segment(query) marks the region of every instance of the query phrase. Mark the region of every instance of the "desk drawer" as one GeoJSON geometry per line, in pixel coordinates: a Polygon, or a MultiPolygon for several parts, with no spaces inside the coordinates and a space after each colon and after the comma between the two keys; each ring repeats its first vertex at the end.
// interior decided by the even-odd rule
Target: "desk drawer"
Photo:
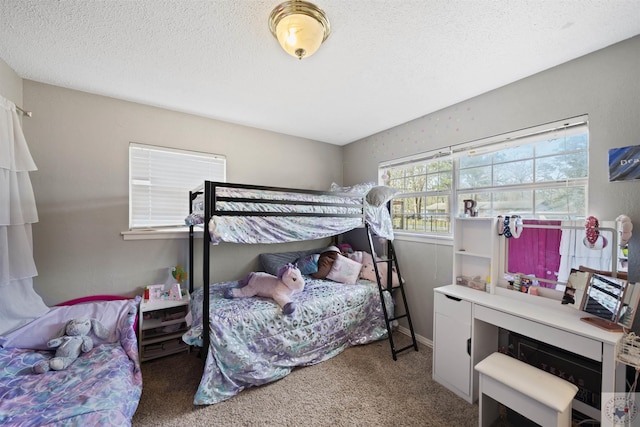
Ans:
{"type": "Polygon", "coordinates": [[[567,331],[556,328],[490,308],[475,304],[474,306],[475,310],[474,319],[495,325],[520,334],[546,343],[568,351],[588,358],[600,362],[602,361],[602,343],[592,339],[573,334],[567,331]]]}
{"type": "Polygon", "coordinates": [[[468,301],[462,300],[458,298],[450,297],[437,291],[434,295],[434,311],[445,315],[448,317],[457,319],[465,323],[470,324],[471,320],[471,303],[468,301]]]}

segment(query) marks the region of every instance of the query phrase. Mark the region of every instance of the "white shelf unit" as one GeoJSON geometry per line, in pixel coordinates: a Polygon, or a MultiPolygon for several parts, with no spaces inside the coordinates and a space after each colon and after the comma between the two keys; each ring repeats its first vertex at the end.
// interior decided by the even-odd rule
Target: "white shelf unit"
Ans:
{"type": "MultiPolygon", "coordinates": [[[[477,387],[473,382],[472,344],[477,347],[478,343],[472,343],[472,305],[469,301],[436,292],[434,296],[434,347],[433,379],[469,402],[473,402],[477,396],[477,387]]],[[[499,258],[499,244],[496,218],[456,218],[454,222],[453,271],[452,282],[455,286],[457,277],[464,276],[472,279],[478,275],[483,282],[490,274],[489,291],[494,294],[497,281],[499,258]]]]}
{"type": "Polygon", "coordinates": [[[499,272],[499,245],[497,231],[497,218],[456,218],[454,222],[454,235],[453,283],[456,284],[456,277],[463,276],[472,278],[479,276],[483,281],[490,275],[489,291],[494,294],[499,272]]]}
{"type": "Polygon", "coordinates": [[[188,329],[186,318],[189,311],[190,298],[188,293],[180,300],[149,300],[143,299],[140,305],[139,326],[139,331],[138,335],[140,360],[141,362],[189,350],[189,346],[182,340],[182,336],[188,329]]]}

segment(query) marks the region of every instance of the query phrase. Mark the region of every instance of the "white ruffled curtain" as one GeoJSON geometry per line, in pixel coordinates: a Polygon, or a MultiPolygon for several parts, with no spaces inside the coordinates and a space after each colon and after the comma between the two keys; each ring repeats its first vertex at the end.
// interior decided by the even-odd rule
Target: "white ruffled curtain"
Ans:
{"type": "Polygon", "coordinates": [[[0,335],[31,321],[48,310],[42,299],[33,291],[33,277],[37,275],[33,254],[32,224],[39,220],[29,172],[37,170],[28,148],[14,104],[0,95],[0,335]]]}

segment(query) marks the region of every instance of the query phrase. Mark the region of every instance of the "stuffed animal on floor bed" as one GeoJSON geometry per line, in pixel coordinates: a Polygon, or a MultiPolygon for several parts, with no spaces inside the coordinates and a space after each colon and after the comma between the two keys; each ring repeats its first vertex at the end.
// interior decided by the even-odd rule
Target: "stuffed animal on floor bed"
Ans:
{"type": "Polygon", "coordinates": [[[42,360],[36,363],[33,367],[33,372],[41,374],[51,370],[61,370],[65,369],[75,361],[81,353],[90,351],[93,347],[93,341],[89,334],[92,328],[94,333],[97,337],[105,339],[109,337],[110,333],[98,320],[94,319],[79,318],[68,321],[62,329],[46,344],[50,348],[57,348],[55,356],[49,360],[42,360]]]}
{"type": "Polygon", "coordinates": [[[240,288],[232,288],[225,290],[224,298],[239,298],[257,296],[271,298],[277,302],[281,307],[284,314],[289,315],[295,311],[295,303],[291,300],[291,296],[301,292],[304,288],[304,279],[300,271],[295,264],[288,264],[278,269],[278,277],[264,272],[253,272],[238,282],[240,288]]]}

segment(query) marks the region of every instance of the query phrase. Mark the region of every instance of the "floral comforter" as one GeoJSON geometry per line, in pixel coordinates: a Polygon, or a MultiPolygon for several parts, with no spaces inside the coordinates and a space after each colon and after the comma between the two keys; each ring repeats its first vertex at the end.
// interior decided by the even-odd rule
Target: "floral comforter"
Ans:
{"type": "MultiPolygon", "coordinates": [[[[202,378],[194,400],[195,405],[213,404],[231,398],[247,387],[262,385],[285,377],[297,366],[312,365],[334,357],[348,347],[366,343],[386,337],[387,333],[377,285],[367,280],[362,280],[351,286],[327,280],[315,279],[305,276],[305,291],[294,296],[297,309],[290,317],[282,315],[280,307],[271,300],[262,298],[224,299],[222,295],[226,288],[235,286],[237,282],[210,285],[210,320],[211,328],[209,349],[202,378]]],[[[202,346],[202,306],[203,292],[201,287],[192,294],[191,307],[194,325],[182,338],[190,345],[202,346]]],[[[390,295],[385,291],[386,305],[392,311],[393,304],[390,295]]]]}
{"type": "Polygon", "coordinates": [[[84,353],[64,371],[52,371],[42,374],[32,374],[31,367],[39,360],[51,358],[55,352],[18,348],[0,348],[0,425],[7,426],[130,426],[132,417],[137,408],[142,389],[142,379],[138,358],[137,342],[133,327],[135,316],[134,310],[121,325],[120,340],[112,343],[100,343],[88,352],[84,353]]]}
{"type": "MultiPolygon", "coordinates": [[[[390,214],[385,205],[377,207],[362,201],[364,196],[346,196],[340,192],[335,195],[312,195],[304,193],[277,193],[266,191],[217,187],[216,197],[239,198],[243,201],[220,201],[216,203],[217,214],[211,217],[207,223],[212,243],[229,242],[227,243],[265,244],[312,240],[334,236],[363,226],[363,219],[368,223],[375,235],[390,240],[394,239],[393,228],[390,214]],[[234,212],[238,213],[253,212],[278,213],[278,216],[225,216],[223,212],[234,212]],[[275,201],[282,200],[284,203],[260,203],[261,197],[275,201]],[[360,217],[337,217],[330,214],[348,214],[361,215],[360,217]],[[304,213],[311,216],[287,216],[288,213],[304,213]],[[327,205],[307,205],[306,202],[319,202],[327,205]],[[362,216],[362,207],[364,207],[364,219],[362,216]],[[329,216],[314,216],[317,214],[329,216]],[[245,200],[258,200],[253,202],[245,200]]],[[[205,222],[202,199],[198,199],[194,204],[193,213],[185,218],[185,225],[201,225],[205,222]]]]}

